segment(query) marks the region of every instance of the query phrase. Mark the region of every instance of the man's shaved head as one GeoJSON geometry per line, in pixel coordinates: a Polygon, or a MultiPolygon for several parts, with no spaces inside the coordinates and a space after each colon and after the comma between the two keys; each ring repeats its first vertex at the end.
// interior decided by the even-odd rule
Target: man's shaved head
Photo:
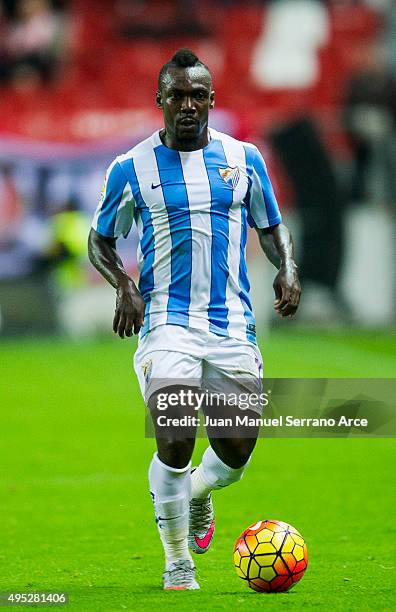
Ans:
{"type": "Polygon", "coordinates": [[[203,74],[207,73],[211,80],[211,74],[209,69],[189,48],[180,48],[173,56],[170,61],[163,65],[159,73],[158,86],[159,90],[161,90],[167,79],[167,74],[174,69],[179,69],[198,68],[203,74]]]}

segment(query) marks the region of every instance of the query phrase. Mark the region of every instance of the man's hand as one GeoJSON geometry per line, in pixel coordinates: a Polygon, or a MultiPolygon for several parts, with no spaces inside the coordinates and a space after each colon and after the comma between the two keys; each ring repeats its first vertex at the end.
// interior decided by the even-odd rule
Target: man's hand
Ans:
{"type": "Polygon", "coordinates": [[[133,281],[128,275],[125,270],[121,259],[116,250],[116,239],[103,236],[91,228],[88,241],[88,253],[91,262],[107,281],[115,288],[117,293],[115,314],[113,322],[113,331],[123,339],[125,335],[129,337],[133,333],[138,334],[143,324],[145,307],[144,301],[139,291],[133,281]]]}
{"type": "Polygon", "coordinates": [[[300,300],[301,292],[301,288],[297,272],[297,268],[294,262],[289,263],[281,266],[273,284],[275,295],[274,307],[278,314],[283,317],[292,316],[296,313],[300,300]]]}
{"type": "Polygon", "coordinates": [[[133,336],[131,333],[138,334],[143,324],[144,319],[145,303],[140,293],[131,282],[121,284],[117,289],[116,308],[113,323],[113,331],[118,334],[121,338],[133,336]]]}
{"type": "Polygon", "coordinates": [[[293,316],[296,312],[300,301],[301,289],[297,271],[297,267],[294,261],[294,247],[291,235],[287,227],[283,224],[279,224],[268,228],[256,229],[259,237],[260,244],[264,252],[273,265],[278,268],[279,272],[275,278],[273,285],[275,296],[274,308],[281,317],[293,316]]]}

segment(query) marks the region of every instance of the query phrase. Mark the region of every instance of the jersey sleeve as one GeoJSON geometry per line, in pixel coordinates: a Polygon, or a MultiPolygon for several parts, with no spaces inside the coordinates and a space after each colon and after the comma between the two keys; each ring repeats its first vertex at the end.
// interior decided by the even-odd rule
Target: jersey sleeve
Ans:
{"type": "Polygon", "coordinates": [[[135,204],[130,184],[125,173],[117,159],[112,162],[107,170],[98,205],[93,219],[92,226],[98,233],[106,237],[117,238],[122,235],[126,238],[132,226],[134,214],[135,204]]]}
{"type": "Polygon", "coordinates": [[[268,174],[266,165],[261,154],[255,146],[251,146],[245,147],[247,172],[249,180],[249,189],[247,201],[249,226],[257,228],[265,228],[277,225],[282,221],[281,215],[274,191],[268,174]]]}

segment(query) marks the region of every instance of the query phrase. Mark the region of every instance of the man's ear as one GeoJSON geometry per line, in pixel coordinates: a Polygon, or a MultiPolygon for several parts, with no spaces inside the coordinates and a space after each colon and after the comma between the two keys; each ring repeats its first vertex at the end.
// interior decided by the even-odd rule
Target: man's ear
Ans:
{"type": "Polygon", "coordinates": [[[162,97],[161,93],[158,89],[156,92],[156,104],[157,108],[163,108],[162,97]]]}
{"type": "Polygon", "coordinates": [[[211,91],[210,96],[210,104],[209,108],[212,109],[214,108],[215,104],[215,92],[213,91],[211,91]]]}

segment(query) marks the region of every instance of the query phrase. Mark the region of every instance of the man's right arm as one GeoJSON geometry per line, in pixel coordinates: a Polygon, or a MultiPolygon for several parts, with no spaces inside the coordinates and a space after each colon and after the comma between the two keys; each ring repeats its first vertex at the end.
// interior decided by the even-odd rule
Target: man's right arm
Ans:
{"type": "Polygon", "coordinates": [[[113,323],[113,331],[118,334],[122,338],[132,336],[132,333],[138,334],[143,324],[145,306],[144,301],[139,291],[134,282],[128,275],[124,268],[122,261],[117,252],[116,247],[116,239],[103,236],[92,228],[89,235],[88,244],[88,252],[90,261],[101,274],[116,290],[116,308],[113,323]]]}

